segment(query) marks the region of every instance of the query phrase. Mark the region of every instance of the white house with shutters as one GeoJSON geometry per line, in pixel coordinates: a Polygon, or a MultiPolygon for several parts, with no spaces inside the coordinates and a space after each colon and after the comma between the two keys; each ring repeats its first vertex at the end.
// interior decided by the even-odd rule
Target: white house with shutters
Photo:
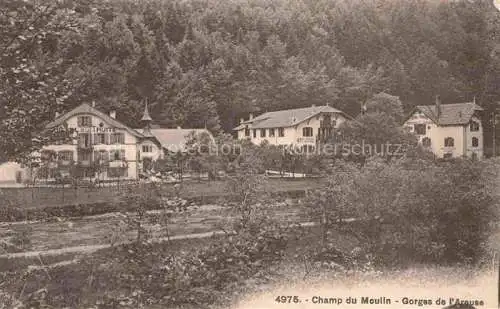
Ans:
{"type": "Polygon", "coordinates": [[[481,119],[482,108],[474,102],[450,104],[441,104],[438,97],[435,104],[416,106],[404,123],[405,128],[417,135],[419,139],[419,143],[430,150],[439,158],[462,157],[464,156],[469,157],[482,158],[484,151],[483,144],[484,140],[483,135],[483,127],[481,119]]]}
{"type": "Polygon", "coordinates": [[[351,117],[339,110],[327,105],[323,106],[313,106],[311,107],[283,110],[264,113],[254,118],[251,114],[248,120],[241,119],[239,125],[233,129],[237,134],[238,139],[249,139],[255,144],[259,144],[266,141],[273,145],[284,146],[292,146],[300,148],[307,152],[313,152],[318,144],[328,140],[333,134],[335,129],[346,120],[351,119],[351,117]]]}
{"type": "MultiPolygon", "coordinates": [[[[166,154],[174,152],[184,152],[188,136],[192,134],[206,134],[213,140],[212,134],[207,129],[156,128],[152,126],[153,121],[146,106],[141,120],[144,125],[139,129],[131,128],[116,119],[116,111],[105,113],[88,104],[81,105],[61,115],[56,115],[55,119],[46,126],[47,130],[53,130],[62,129],[66,132],[72,132],[69,141],[54,143],[43,147],[39,156],[47,168],[48,172],[47,179],[53,179],[58,174],[62,176],[69,175],[71,170],[75,165],[82,167],[86,177],[97,177],[104,180],[129,179],[137,179],[144,170],[146,160],[152,161],[164,158],[166,154]],[[99,168],[89,168],[95,165],[99,168]]],[[[15,182],[25,182],[22,178],[18,172],[15,182]]],[[[4,172],[10,177],[8,181],[12,182],[11,173],[4,172]]]]}

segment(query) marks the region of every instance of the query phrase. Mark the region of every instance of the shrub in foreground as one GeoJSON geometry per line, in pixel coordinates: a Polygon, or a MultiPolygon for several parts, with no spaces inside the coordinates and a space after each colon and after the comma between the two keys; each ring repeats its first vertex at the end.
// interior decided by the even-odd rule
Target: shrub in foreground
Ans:
{"type": "Polygon", "coordinates": [[[427,160],[424,165],[417,159],[402,159],[388,164],[377,160],[370,161],[361,170],[349,165],[340,166],[334,174],[329,177],[329,182],[326,187],[311,194],[308,201],[310,208],[309,215],[323,227],[323,241],[328,242],[327,236],[329,231],[347,232],[357,238],[364,254],[380,264],[391,265],[410,263],[477,263],[486,252],[486,244],[490,234],[490,226],[495,217],[494,202],[486,187],[483,166],[476,162],[465,160],[437,163],[427,160]]]}

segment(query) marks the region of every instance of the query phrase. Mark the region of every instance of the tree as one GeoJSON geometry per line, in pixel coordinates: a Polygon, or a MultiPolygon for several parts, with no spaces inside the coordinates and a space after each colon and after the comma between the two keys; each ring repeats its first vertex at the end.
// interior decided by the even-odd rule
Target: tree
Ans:
{"type": "Polygon", "coordinates": [[[402,103],[398,97],[382,92],[375,95],[367,101],[366,106],[366,113],[382,113],[387,115],[393,117],[396,123],[401,123],[404,116],[403,107],[402,103]]]}
{"type": "Polygon", "coordinates": [[[2,5],[0,16],[0,78],[2,82],[0,86],[0,104],[3,108],[0,112],[0,157],[6,159],[21,158],[38,149],[44,144],[44,140],[40,135],[48,119],[52,119],[56,111],[61,111],[65,101],[71,94],[72,86],[69,81],[64,79],[63,74],[70,63],[58,54],[58,43],[66,33],[79,31],[75,21],[78,15],[74,10],[74,6],[68,5],[58,1],[47,1],[42,4],[34,1],[7,0],[2,5]]]}
{"type": "Polygon", "coordinates": [[[349,145],[349,154],[368,156],[379,155],[386,157],[398,156],[402,156],[408,147],[416,144],[416,137],[402,127],[392,116],[379,112],[372,112],[359,116],[357,119],[343,123],[340,129],[342,135],[343,143],[349,145]]]}

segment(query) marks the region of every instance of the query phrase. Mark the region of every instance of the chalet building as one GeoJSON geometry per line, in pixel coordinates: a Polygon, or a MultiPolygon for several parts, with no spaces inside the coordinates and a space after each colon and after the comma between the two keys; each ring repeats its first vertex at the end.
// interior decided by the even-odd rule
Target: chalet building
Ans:
{"type": "Polygon", "coordinates": [[[146,161],[153,161],[165,158],[169,153],[186,151],[185,146],[188,135],[193,134],[207,134],[213,139],[211,133],[205,129],[178,129],[155,128],[152,125],[153,120],[150,115],[146,104],[142,119],[143,127],[139,129],[130,128],[116,119],[116,112],[104,113],[89,104],[83,104],[57,118],[47,125],[47,129],[55,129],[59,128],[70,129],[73,133],[70,142],[48,145],[41,150],[41,160],[47,162],[49,173],[46,178],[53,178],[55,173],[70,174],[70,169],[76,166],[83,167],[85,175],[81,176],[98,177],[103,180],[124,179],[137,179],[141,173],[147,169],[146,161]],[[92,166],[96,168],[84,169],[92,166]]]}
{"type": "Polygon", "coordinates": [[[271,145],[299,147],[306,152],[314,152],[318,144],[324,142],[330,138],[339,125],[351,117],[339,110],[327,105],[323,106],[313,106],[312,107],[284,110],[271,112],[267,112],[254,118],[251,114],[248,120],[240,120],[240,125],[233,129],[237,134],[238,139],[250,139],[253,143],[259,144],[267,140],[271,145]]]}
{"type": "Polygon", "coordinates": [[[451,104],[442,104],[437,96],[435,105],[424,105],[415,107],[403,125],[411,132],[413,132],[419,137],[419,143],[433,152],[438,158],[464,157],[483,158],[483,126],[481,120],[481,112],[484,110],[474,102],[451,104]]]}

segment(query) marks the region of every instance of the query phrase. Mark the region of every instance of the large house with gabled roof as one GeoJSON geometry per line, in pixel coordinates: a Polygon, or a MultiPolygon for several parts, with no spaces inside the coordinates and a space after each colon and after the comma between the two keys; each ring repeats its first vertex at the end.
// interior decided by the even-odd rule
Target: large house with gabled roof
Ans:
{"type": "Polygon", "coordinates": [[[299,148],[306,152],[314,152],[318,143],[325,142],[331,137],[335,130],[342,122],[353,118],[339,110],[328,105],[318,106],[312,106],[309,107],[276,111],[264,113],[254,118],[251,114],[248,120],[240,119],[240,124],[233,129],[237,134],[238,139],[248,139],[255,144],[259,144],[265,141],[273,145],[284,146],[291,146],[299,148]]]}
{"type": "Polygon", "coordinates": [[[467,157],[482,158],[484,154],[484,149],[483,126],[481,120],[481,113],[485,110],[474,102],[459,103],[451,104],[441,104],[438,96],[434,105],[419,105],[414,108],[404,123],[404,127],[418,136],[419,142],[422,146],[433,152],[438,158],[467,157]]]}
{"type": "Polygon", "coordinates": [[[213,140],[212,134],[207,129],[155,128],[152,124],[153,120],[150,115],[146,104],[142,119],[143,127],[138,129],[131,128],[116,119],[116,111],[105,113],[88,104],[83,104],[66,113],[56,116],[56,119],[47,125],[47,129],[56,129],[60,127],[72,132],[71,142],[47,145],[41,151],[42,159],[49,160],[50,174],[47,178],[53,178],[56,173],[68,174],[70,169],[76,165],[83,167],[98,166],[86,170],[93,175],[83,175],[91,177],[98,177],[105,180],[122,179],[137,179],[146,168],[145,161],[153,161],[164,158],[167,154],[175,152],[185,152],[187,139],[191,135],[205,134],[213,140]]]}

